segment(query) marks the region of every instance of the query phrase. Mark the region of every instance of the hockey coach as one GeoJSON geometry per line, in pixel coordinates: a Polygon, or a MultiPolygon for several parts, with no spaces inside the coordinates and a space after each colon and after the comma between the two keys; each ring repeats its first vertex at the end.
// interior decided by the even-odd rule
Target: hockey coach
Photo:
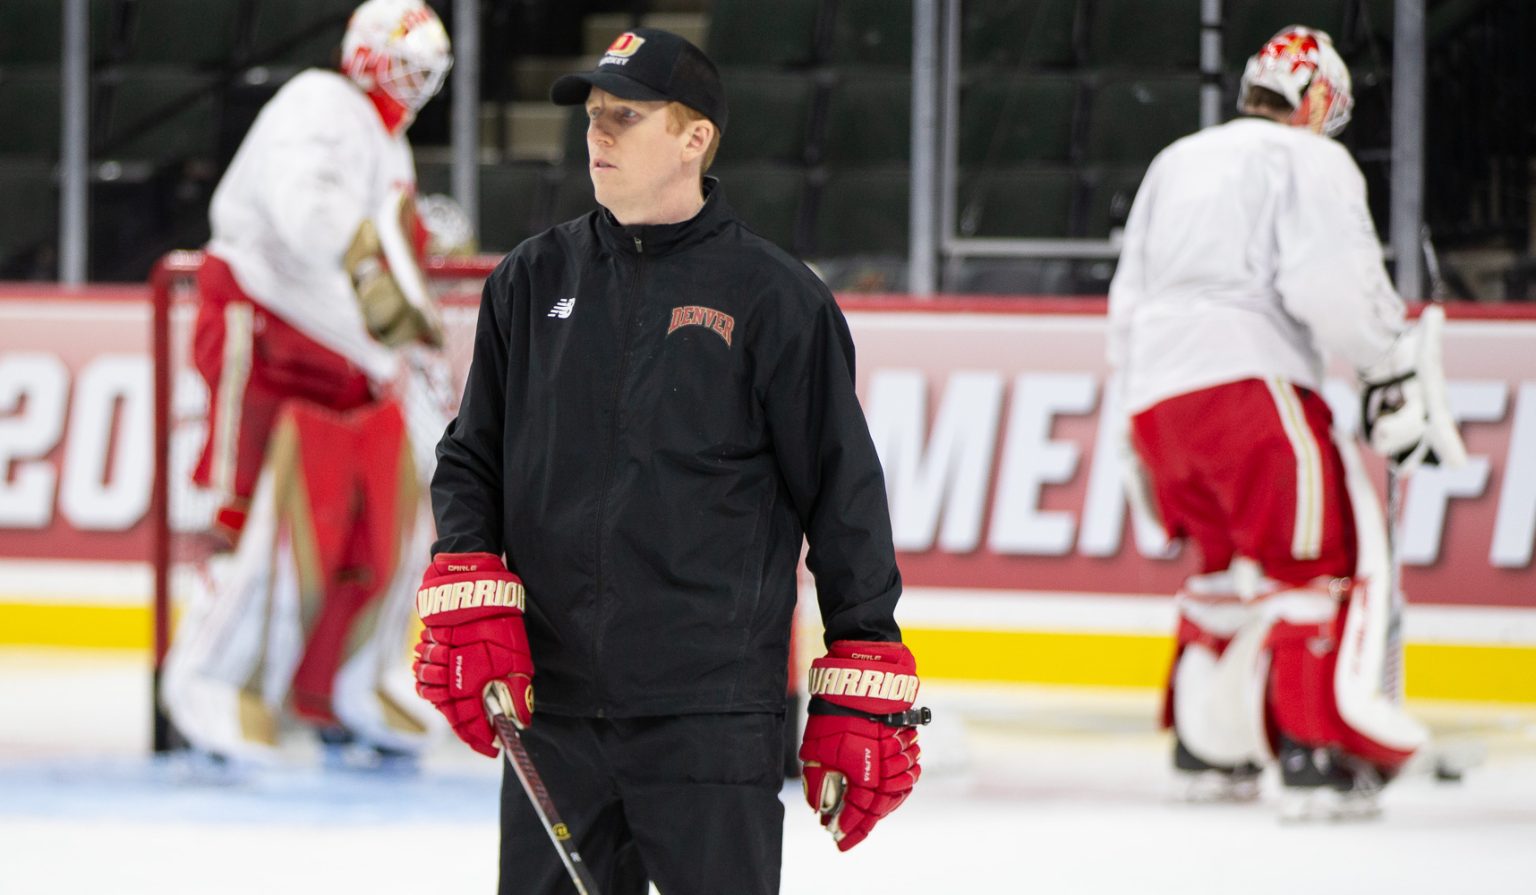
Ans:
{"type": "MultiPolygon", "coordinates": [[[[555,104],[586,108],[589,172],[600,209],[528,239],[505,258],[485,284],[462,407],[439,444],[432,496],[439,536],[418,603],[425,626],[416,664],[419,691],[445,714],[465,743],[491,757],[498,749],[481,700],[488,683],[507,682],[524,742],[601,892],[643,895],[649,882],[668,895],[777,892],[780,874],[782,753],[788,649],[802,539],[807,541],[829,651],[812,668],[810,714],[801,751],[807,800],[844,851],[904,801],[918,777],[916,667],[892,615],[900,593],[883,474],[854,390],[854,350],[847,324],[828,290],[803,264],[748,228],[730,209],[721,183],[705,174],[729,122],[717,68],[696,46],[669,32],[640,28],[618,36],[593,71],[562,77],[551,88],[555,104]]],[[[502,787],[500,893],[572,892],[534,809],[509,774],[502,787]]]]}

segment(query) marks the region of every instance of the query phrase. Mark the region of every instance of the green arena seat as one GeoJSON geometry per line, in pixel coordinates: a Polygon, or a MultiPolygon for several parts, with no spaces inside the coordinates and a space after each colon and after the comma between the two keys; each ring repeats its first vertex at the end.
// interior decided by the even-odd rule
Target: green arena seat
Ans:
{"type": "Polygon", "coordinates": [[[716,0],[710,18],[706,49],[710,57],[720,66],[801,66],[813,64],[819,56],[816,41],[820,0],[716,0]]]}
{"type": "Polygon", "coordinates": [[[910,69],[912,54],[912,31],[913,9],[912,0],[837,0],[831,29],[830,62],[839,65],[879,66],[910,69]]]}
{"type": "Polygon", "coordinates": [[[61,107],[61,90],[58,67],[49,66],[8,69],[0,73],[0,143],[0,155],[23,155],[57,157],[60,151],[61,107]]]}
{"type": "Polygon", "coordinates": [[[748,164],[721,165],[711,170],[711,174],[719,177],[726,200],[752,230],[790,252],[796,251],[800,220],[806,192],[806,174],[804,168],[794,165],[761,162],[748,164]]]}
{"type": "Polygon", "coordinates": [[[585,139],[588,126],[588,118],[585,108],[581,106],[574,106],[569,108],[562,140],[561,163],[567,167],[583,168],[588,164],[589,158],[585,139]]]}
{"type": "Polygon", "coordinates": [[[966,70],[980,67],[1013,70],[1021,67],[1070,67],[1076,62],[1075,23],[1083,0],[967,0],[963,6],[961,64],[966,70]]]}
{"type": "Polygon", "coordinates": [[[1175,70],[1199,70],[1202,0],[1157,0],[1156,4],[1142,0],[1095,0],[1088,29],[1088,63],[1096,67],[1175,70]]]}
{"type": "Polygon", "coordinates": [[[417,193],[423,195],[436,193],[452,195],[452,165],[447,162],[430,162],[417,159],[416,164],[417,186],[417,193]]]}
{"type": "Polygon", "coordinates": [[[721,163],[760,161],[802,162],[805,158],[816,87],[813,75],[760,69],[723,69],[722,77],[730,107],[729,132],[723,136],[718,158],[721,163]]]}
{"type": "Polygon", "coordinates": [[[1081,181],[1086,198],[1085,221],[1082,236],[1092,239],[1108,239],[1113,230],[1123,226],[1146,169],[1145,165],[1124,166],[1091,166],[1081,170],[1081,181]]]}
{"type": "Polygon", "coordinates": [[[106,86],[108,113],[104,130],[92,139],[98,154],[104,157],[153,159],[213,158],[218,138],[218,98],[216,77],[181,68],[157,67],[125,67],[104,73],[102,80],[106,86]]]}
{"type": "Polygon", "coordinates": [[[498,253],[509,251],[525,239],[546,228],[549,166],[542,162],[481,165],[479,173],[479,241],[483,250],[498,253]]]}
{"type": "Polygon", "coordinates": [[[251,36],[251,50],[253,61],[266,65],[306,67],[310,66],[329,67],[336,58],[351,13],[357,4],[356,0],[261,0],[256,5],[251,36]]]}
{"type": "Polygon", "coordinates": [[[1019,166],[960,172],[956,198],[956,230],[958,236],[994,238],[1064,238],[1071,235],[1076,180],[1068,166],[1025,167],[1019,166]]]}
{"type": "Polygon", "coordinates": [[[882,166],[869,168],[832,169],[819,192],[814,218],[813,237],[808,254],[812,257],[829,257],[859,255],[904,255],[908,249],[910,173],[906,166],[882,166]]]}
{"type": "MultiPolygon", "coordinates": [[[[1396,0],[1362,0],[1357,18],[1359,28],[1355,36],[1360,37],[1372,37],[1391,42],[1394,30],[1396,0]]],[[[1426,39],[1432,46],[1434,42],[1436,15],[1426,8],[1426,39]]],[[[1478,5],[1482,4],[1451,4],[1452,8],[1457,6],[1478,5]]],[[[1426,6],[1437,5],[1442,8],[1448,5],[1447,4],[1426,4],[1426,6]]]]}
{"type": "MultiPolygon", "coordinates": [[[[59,0],[21,0],[3,4],[4,18],[0,25],[0,71],[16,66],[57,65],[61,58],[63,34],[63,3],[59,0]]],[[[101,60],[112,42],[115,23],[113,17],[118,0],[89,0],[89,49],[92,59],[101,60]]]]}
{"type": "Polygon", "coordinates": [[[1131,74],[1104,78],[1092,95],[1086,135],[1086,159],[1091,162],[1120,163],[1146,163],[1171,141],[1199,129],[1199,83],[1198,76],[1137,77],[1131,74]]]}
{"type": "Polygon", "coordinates": [[[58,200],[53,161],[42,159],[23,160],[13,159],[0,162],[0,195],[5,197],[6,213],[0,216],[0,268],[4,268],[12,257],[56,236],[58,225],[58,200]]]}
{"type": "MultiPolygon", "coordinates": [[[[5,26],[0,28],[0,68],[59,62],[62,44],[63,5],[55,0],[33,0],[7,5],[5,12],[5,26]]],[[[90,29],[94,32],[101,30],[95,21],[90,29]]]]}
{"type": "Polygon", "coordinates": [[[565,166],[554,173],[548,216],[545,222],[547,226],[553,226],[583,215],[597,207],[590,175],[586,168],[565,166]]]}
{"type": "Polygon", "coordinates": [[[908,161],[910,156],[911,78],[906,72],[846,71],[831,88],[822,158],[827,164],[847,166],[908,161]]]}
{"type": "MultiPolygon", "coordinates": [[[[480,220],[476,236],[482,250],[491,253],[506,252],[547,226],[548,182],[549,165],[542,162],[481,164],[478,170],[479,185],[477,193],[480,220]]],[[[447,162],[417,162],[417,188],[420,195],[439,194],[453,196],[452,165],[447,162]]]]}
{"type": "Polygon", "coordinates": [[[229,65],[235,57],[240,0],[150,0],[133,4],[129,21],[129,61],[137,65],[179,65],[215,68],[229,65]]]}
{"type": "Polygon", "coordinates": [[[993,165],[1032,161],[1067,161],[1071,155],[1073,130],[1079,91],[1079,79],[1066,75],[1018,75],[1010,77],[984,75],[971,78],[961,92],[959,143],[959,157],[962,164],[985,163],[993,165]]]}
{"type": "Polygon", "coordinates": [[[1287,25],[1302,24],[1327,31],[1339,47],[1349,38],[1343,31],[1346,0],[1288,0],[1283,5],[1263,0],[1227,0],[1224,6],[1226,18],[1223,29],[1223,56],[1226,67],[1240,73],[1245,62],[1271,37],[1287,25]]]}

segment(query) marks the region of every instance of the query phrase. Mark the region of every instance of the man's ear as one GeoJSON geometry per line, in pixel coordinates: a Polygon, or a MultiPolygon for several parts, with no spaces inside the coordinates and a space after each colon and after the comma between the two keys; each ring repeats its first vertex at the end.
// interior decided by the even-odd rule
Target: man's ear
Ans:
{"type": "Polygon", "coordinates": [[[689,123],[687,127],[688,140],[684,145],[685,153],[690,160],[704,155],[713,140],[715,129],[714,124],[704,119],[697,119],[689,123]]]}

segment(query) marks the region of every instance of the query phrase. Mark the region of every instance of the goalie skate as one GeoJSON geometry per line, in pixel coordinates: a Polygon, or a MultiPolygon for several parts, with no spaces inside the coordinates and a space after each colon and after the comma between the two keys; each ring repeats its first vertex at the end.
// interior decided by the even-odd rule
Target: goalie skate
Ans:
{"type": "Polygon", "coordinates": [[[1279,753],[1279,759],[1283,789],[1280,811],[1281,821],[1288,822],[1346,821],[1376,818],[1381,812],[1379,797],[1385,781],[1375,767],[1343,755],[1338,749],[1305,746],[1284,740],[1279,753]]]}
{"type": "Polygon", "coordinates": [[[1176,797],[1185,802],[1198,804],[1215,803],[1246,803],[1255,801],[1259,798],[1261,769],[1258,765],[1248,762],[1232,767],[1211,765],[1191,753],[1182,742],[1176,739],[1174,758],[1176,797]]]}

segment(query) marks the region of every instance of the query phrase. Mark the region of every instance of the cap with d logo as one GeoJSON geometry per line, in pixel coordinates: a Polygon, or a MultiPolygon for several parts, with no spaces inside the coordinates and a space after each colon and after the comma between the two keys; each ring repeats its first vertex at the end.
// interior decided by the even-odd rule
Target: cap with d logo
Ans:
{"type": "Polygon", "coordinates": [[[592,86],[624,99],[643,101],[676,101],[701,113],[723,132],[726,128],[727,108],[724,92],[716,67],[698,47],[676,34],[658,29],[638,28],[620,35],[609,47],[592,72],[566,75],[555,81],[551,88],[551,100],[557,105],[579,105],[585,102],[592,86]]]}

